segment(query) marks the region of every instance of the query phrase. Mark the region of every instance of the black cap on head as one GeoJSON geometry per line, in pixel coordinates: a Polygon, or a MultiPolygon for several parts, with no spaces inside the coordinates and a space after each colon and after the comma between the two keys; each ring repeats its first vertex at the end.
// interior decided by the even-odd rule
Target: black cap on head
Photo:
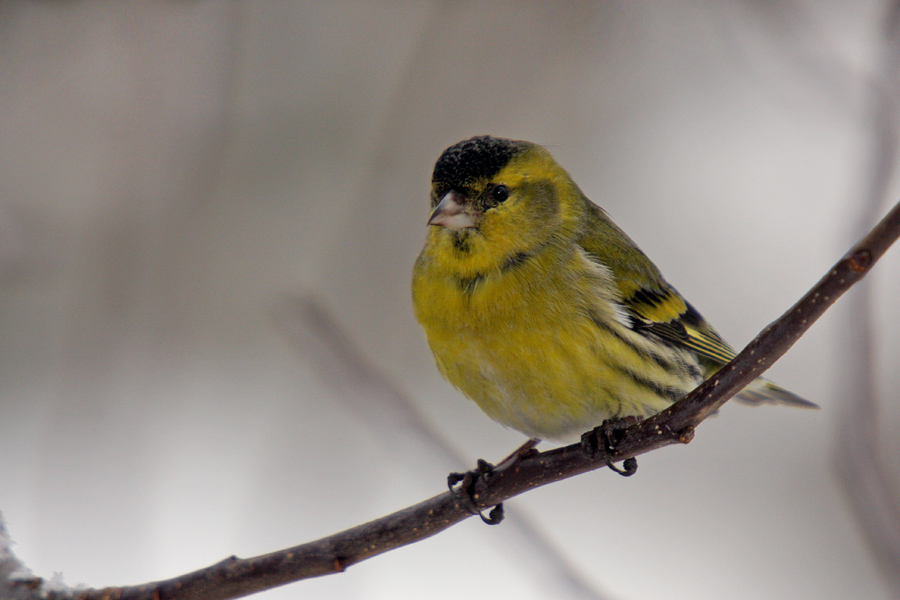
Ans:
{"type": "Polygon", "coordinates": [[[432,182],[439,196],[452,189],[464,190],[479,180],[492,178],[498,172],[516,155],[527,147],[523,142],[487,136],[478,136],[460,142],[446,149],[436,162],[433,173],[432,182]]]}

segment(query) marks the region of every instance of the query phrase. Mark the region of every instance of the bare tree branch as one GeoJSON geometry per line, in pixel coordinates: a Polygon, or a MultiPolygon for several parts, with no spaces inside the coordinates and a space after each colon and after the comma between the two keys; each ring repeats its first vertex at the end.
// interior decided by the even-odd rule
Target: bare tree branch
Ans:
{"type": "MultiPolygon", "coordinates": [[[[33,597],[51,597],[55,600],[221,600],[239,597],[302,579],[341,572],[352,565],[390,550],[422,540],[472,516],[469,501],[481,509],[493,506],[528,490],[606,466],[607,458],[602,451],[590,457],[576,444],[528,456],[508,468],[477,479],[471,499],[452,492],[447,492],[387,516],[316,541],[248,559],[241,559],[233,556],[210,567],[168,580],[133,586],[44,594],[38,588],[33,597]]],[[[898,202],[875,227],[838,262],[812,289],[781,317],[763,330],[736,358],[680,401],[658,414],[628,428],[610,458],[616,460],[630,458],[670,444],[688,442],[693,436],[694,428],[786,352],[843,293],[864,277],[900,234],[900,206],[898,202]]]]}

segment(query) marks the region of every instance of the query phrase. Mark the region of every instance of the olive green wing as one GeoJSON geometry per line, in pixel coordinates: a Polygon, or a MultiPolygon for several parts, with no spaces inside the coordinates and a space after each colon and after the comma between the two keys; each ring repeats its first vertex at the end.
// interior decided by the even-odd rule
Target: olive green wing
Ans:
{"type": "MultiPolygon", "coordinates": [[[[675,346],[695,352],[706,378],[737,355],[731,347],[680,294],[665,281],[657,268],[625,233],[616,226],[602,210],[588,201],[589,224],[579,242],[588,255],[610,270],[620,294],[620,301],[630,321],[630,327],[638,333],[656,337],[675,346]]],[[[812,407],[816,405],[764,379],[757,379],[738,395],[739,400],[755,404],[770,402],[812,407]]]]}
{"type": "Polygon", "coordinates": [[[707,375],[733,358],[735,354],[728,344],[707,324],[701,315],[680,296],[663,278],[657,268],[627,235],[612,222],[603,210],[588,201],[588,220],[580,243],[589,256],[610,270],[620,295],[620,300],[630,319],[632,329],[642,334],[656,336],[673,345],[691,350],[697,354],[707,371],[707,375]]]}
{"type": "MultiPolygon", "coordinates": [[[[731,348],[689,303],[684,300],[672,287],[663,288],[641,288],[623,299],[635,331],[654,335],[676,346],[691,350],[697,355],[706,377],[710,376],[722,366],[734,358],[736,354],[731,348]]],[[[737,400],[749,404],[778,403],[810,408],[818,408],[818,406],[763,378],[757,378],[735,396],[737,400]]]]}
{"type": "Polygon", "coordinates": [[[634,291],[628,296],[623,296],[622,301],[632,321],[631,326],[635,331],[656,336],[676,346],[693,351],[698,356],[708,375],[735,357],[735,352],[706,322],[700,314],[673,289],[668,287],[654,289],[643,287],[634,291]]]}

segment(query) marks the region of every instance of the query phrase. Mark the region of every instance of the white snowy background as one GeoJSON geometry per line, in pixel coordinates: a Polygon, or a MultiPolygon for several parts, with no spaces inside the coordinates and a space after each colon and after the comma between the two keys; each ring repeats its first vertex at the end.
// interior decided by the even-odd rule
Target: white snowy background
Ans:
{"type": "MultiPolygon", "coordinates": [[[[591,199],[602,205],[727,339],[739,348],[793,303],[845,252],[862,227],[874,135],[869,106],[884,42],[884,2],[348,2],[86,1],[0,3],[0,508],[19,557],[38,575],[94,586],[144,583],[204,567],[229,555],[250,556],[311,540],[392,512],[443,491],[447,472],[503,456],[523,439],[486,418],[438,375],[410,306],[409,275],[425,234],[431,166],[445,146],[484,132],[547,144],[591,199]],[[324,368],[315,343],[294,334],[296,298],[314,298],[334,318],[367,362],[409,398],[462,463],[420,450],[375,394],[347,398],[339,367],[324,368]]],[[[821,411],[729,405],[699,428],[694,442],[643,456],[638,474],[628,480],[603,470],[543,488],[508,502],[599,599],[887,599],[891,595],[835,470],[840,404],[854,401],[846,383],[845,307],[840,302],[770,371],[770,378],[823,406],[821,411]]],[[[517,552],[514,527],[488,527],[473,518],[443,534],[325,577],[266,592],[259,598],[560,598],[540,556],[517,552]]],[[[872,274],[881,451],[898,482],[900,357],[900,248],[893,248],[872,274]]]]}

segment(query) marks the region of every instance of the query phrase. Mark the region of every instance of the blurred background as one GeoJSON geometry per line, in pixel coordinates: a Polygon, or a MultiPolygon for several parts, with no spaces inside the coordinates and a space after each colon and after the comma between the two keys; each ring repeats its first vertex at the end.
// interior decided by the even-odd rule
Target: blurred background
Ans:
{"type": "MultiPolygon", "coordinates": [[[[447,472],[472,467],[476,458],[499,459],[524,440],[493,422],[440,378],[410,307],[409,274],[425,235],[431,167],[445,146],[486,133],[547,144],[585,192],[617,221],[728,340],[741,346],[801,297],[900,194],[895,178],[897,110],[895,6],[884,2],[350,2],[76,1],[3,2],[0,13],[0,508],[20,559],[39,575],[92,586],[144,583],[206,566],[232,554],[246,557],[313,540],[442,493],[447,472]]],[[[900,249],[893,248],[861,288],[840,301],[769,373],[772,379],[822,406],[821,412],[730,404],[699,428],[694,442],[645,455],[633,479],[601,470],[531,492],[507,503],[511,523],[489,528],[474,518],[435,537],[354,566],[344,573],[265,592],[260,598],[457,598],[461,592],[500,598],[704,599],[890,598],[900,593],[890,567],[900,536],[865,508],[871,500],[896,517],[900,412],[900,249]],[[872,471],[881,483],[870,490],[853,475],[872,471]]]]}

